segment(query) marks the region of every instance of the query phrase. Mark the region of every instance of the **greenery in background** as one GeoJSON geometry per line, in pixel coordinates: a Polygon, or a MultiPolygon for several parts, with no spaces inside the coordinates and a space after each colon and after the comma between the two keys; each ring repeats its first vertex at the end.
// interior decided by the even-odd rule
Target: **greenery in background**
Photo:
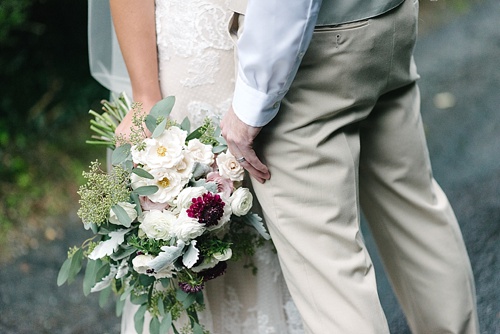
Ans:
{"type": "Polygon", "coordinates": [[[49,239],[57,237],[58,226],[57,222],[65,214],[76,211],[77,200],[76,191],[82,180],[81,171],[87,168],[88,162],[100,154],[104,155],[103,149],[92,148],[84,143],[90,137],[88,109],[100,108],[99,99],[107,96],[108,92],[90,77],[88,67],[86,25],[87,15],[87,1],[39,0],[1,0],[0,5],[0,81],[2,85],[0,92],[0,244],[5,246],[0,251],[5,261],[6,249],[19,253],[28,245],[36,242],[35,236],[43,230],[49,239]]]}

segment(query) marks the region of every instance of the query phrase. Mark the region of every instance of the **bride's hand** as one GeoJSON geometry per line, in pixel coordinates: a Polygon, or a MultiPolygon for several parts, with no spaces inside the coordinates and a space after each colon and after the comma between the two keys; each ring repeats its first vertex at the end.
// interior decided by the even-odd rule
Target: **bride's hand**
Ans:
{"type": "MultiPolygon", "coordinates": [[[[133,125],[134,110],[132,108],[127,114],[117,127],[115,130],[115,136],[118,138],[124,138],[126,142],[130,142],[131,129],[133,125]]],[[[148,114],[155,103],[142,103],[142,110],[148,114]]],[[[146,127],[144,123],[143,127],[146,137],[150,137],[151,135],[150,131],[146,127]]]]}

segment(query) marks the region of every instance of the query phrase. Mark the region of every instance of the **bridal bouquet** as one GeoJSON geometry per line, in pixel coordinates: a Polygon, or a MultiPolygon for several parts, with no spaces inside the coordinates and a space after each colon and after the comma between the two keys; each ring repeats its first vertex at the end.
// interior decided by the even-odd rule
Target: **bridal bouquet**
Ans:
{"type": "Polygon", "coordinates": [[[253,199],[249,189],[243,186],[244,170],[228,150],[219,130],[208,119],[199,129],[189,132],[189,119],[177,124],[168,117],[175,101],[173,97],[166,98],[153,107],[149,115],[143,114],[139,104],[133,105],[134,118],[131,137],[125,142],[123,138],[114,138],[114,128],[132,106],[126,96],[122,95],[112,103],[104,101],[104,114],[91,112],[95,117],[90,126],[98,135],[92,144],[101,143],[113,149],[110,168],[105,172],[98,161],[91,163],[90,171],[82,173],[87,181],[79,189],[81,207],[78,212],[85,228],[91,230],[94,236],[82,245],[71,249],[59,272],[58,284],[70,283],[81,270],[84,259],[86,263],[83,288],[85,294],[100,291],[103,301],[113,290],[117,295],[117,312],[119,316],[127,298],[139,307],[134,317],[136,332],[142,333],[146,310],[153,316],[148,326],[150,333],[167,333],[171,328],[174,333],[208,333],[199,323],[197,311],[203,310],[203,287],[207,282],[223,274],[229,260],[236,260],[254,253],[255,249],[269,237],[259,216],[250,211],[253,199]],[[183,328],[175,328],[180,321],[188,325],[183,328]],[[152,135],[147,138],[145,125],[152,135]]]}

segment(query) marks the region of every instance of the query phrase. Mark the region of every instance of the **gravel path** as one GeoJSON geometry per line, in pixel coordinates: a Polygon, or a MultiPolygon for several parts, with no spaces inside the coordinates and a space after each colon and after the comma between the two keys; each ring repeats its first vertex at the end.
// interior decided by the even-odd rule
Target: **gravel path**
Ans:
{"type": "MultiPolygon", "coordinates": [[[[476,280],[482,334],[500,334],[500,159],[498,146],[500,142],[500,72],[498,65],[500,50],[500,2],[496,0],[485,0],[475,3],[474,7],[466,14],[454,19],[447,19],[447,23],[422,37],[417,45],[416,58],[421,76],[422,108],[435,176],[447,193],[459,219],[470,255],[476,280]],[[434,99],[440,92],[441,102],[452,106],[446,110],[437,108],[434,99]]],[[[84,297],[81,288],[81,277],[70,286],[57,287],[56,280],[58,270],[65,258],[68,247],[80,243],[87,237],[76,217],[67,217],[66,238],[50,242],[42,242],[28,254],[0,268],[0,334],[45,333],[119,333],[119,319],[114,316],[114,309],[111,303],[103,309],[98,306],[98,295],[84,297]]],[[[385,277],[381,273],[379,280],[381,298],[394,334],[410,333],[385,277]]],[[[372,248],[371,239],[368,233],[367,242],[372,248]]],[[[380,268],[377,257],[374,264],[380,268]]]]}

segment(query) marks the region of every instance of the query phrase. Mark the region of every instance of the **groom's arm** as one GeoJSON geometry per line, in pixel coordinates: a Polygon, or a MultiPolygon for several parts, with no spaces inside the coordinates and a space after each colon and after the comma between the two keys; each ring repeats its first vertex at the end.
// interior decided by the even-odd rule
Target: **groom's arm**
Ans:
{"type": "Polygon", "coordinates": [[[322,1],[318,0],[249,0],[246,12],[243,32],[238,41],[238,74],[233,103],[233,107],[239,118],[247,124],[254,126],[262,126],[266,124],[277,114],[280,102],[288,90],[294,78],[303,56],[309,45],[322,1]]]}
{"type": "Polygon", "coordinates": [[[277,114],[281,100],[288,90],[295,76],[303,56],[308,48],[313,32],[322,0],[249,0],[245,17],[244,30],[238,41],[238,73],[232,107],[226,114],[221,123],[222,133],[228,144],[229,150],[237,157],[244,157],[246,161],[242,164],[256,180],[262,183],[270,177],[269,170],[256,155],[253,149],[253,141],[259,132],[260,128],[272,120],[277,114]]]}

